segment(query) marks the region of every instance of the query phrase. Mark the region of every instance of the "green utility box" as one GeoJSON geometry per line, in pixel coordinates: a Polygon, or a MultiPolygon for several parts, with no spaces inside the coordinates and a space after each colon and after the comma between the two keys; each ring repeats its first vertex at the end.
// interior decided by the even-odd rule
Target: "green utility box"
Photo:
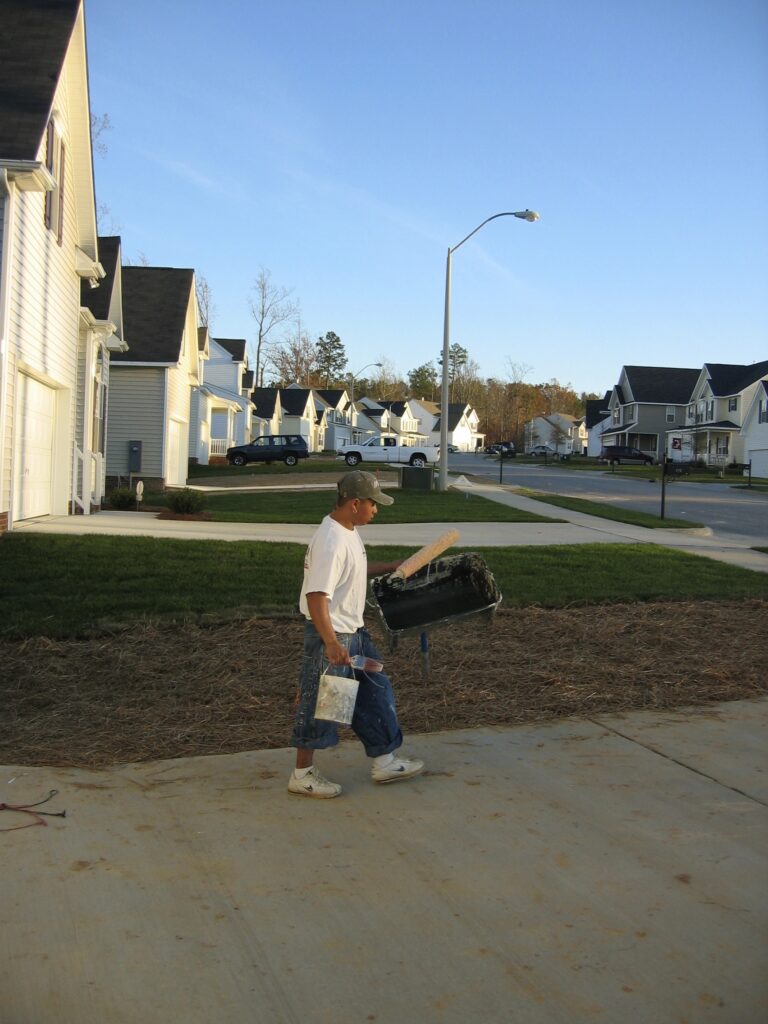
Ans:
{"type": "Polygon", "coordinates": [[[421,468],[411,466],[401,467],[400,474],[400,487],[402,490],[419,491],[429,491],[433,490],[434,473],[433,469],[429,467],[421,468]]]}

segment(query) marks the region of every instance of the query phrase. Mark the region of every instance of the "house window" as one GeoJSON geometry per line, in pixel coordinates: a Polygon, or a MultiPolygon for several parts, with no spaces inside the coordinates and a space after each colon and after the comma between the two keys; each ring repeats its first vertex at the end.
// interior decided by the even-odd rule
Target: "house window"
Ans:
{"type": "Polygon", "coordinates": [[[719,435],[716,440],[716,454],[720,456],[727,456],[729,451],[729,435],[719,435]]]}
{"type": "Polygon", "coordinates": [[[46,167],[55,182],[54,188],[45,195],[44,219],[46,228],[56,232],[57,242],[61,246],[63,239],[64,204],[64,191],[66,167],[66,152],[65,145],[52,118],[48,124],[46,140],[46,167]]]}
{"type": "Polygon", "coordinates": [[[758,404],[758,423],[768,423],[768,398],[764,401],[760,400],[758,404]]]}
{"type": "Polygon", "coordinates": [[[687,420],[692,422],[695,418],[695,405],[691,404],[687,408],[687,420]]]}
{"type": "Polygon", "coordinates": [[[705,419],[708,421],[714,419],[714,400],[708,400],[706,403],[705,415],[705,419]]]}
{"type": "Polygon", "coordinates": [[[666,422],[670,423],[674,423],[675,419],[675,415],[676,411],[674,406],[666,406],[666,422]]]}
{"type": "Polygon", "coordinates": [[[615,425],[620,423],[620,407],[615,406],[612,411],[612,423],[615,425]]]}
{"type": "Polygon", "coordinates": [[[738,398],[734,397],[735,398],[729,398],[728,403],[728,412],[736,412],[738,408],[738,398]]]}

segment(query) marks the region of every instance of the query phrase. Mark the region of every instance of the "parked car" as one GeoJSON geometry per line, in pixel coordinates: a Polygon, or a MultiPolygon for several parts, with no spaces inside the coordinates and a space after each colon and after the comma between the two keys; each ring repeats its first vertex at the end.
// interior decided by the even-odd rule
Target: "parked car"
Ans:
{"type": "Polygon", "coordinates": [[[242,466],[252,462],[264,462],[268,464],[277,461],[282,461],[288,466],[295,466],[299,459],[306,459],[309,455],[308,447],[305,438],[300,435],[276,435],[259,437],[251,443],[229,448],[226,453],[226,458],[231,465],[242,466]]]}
{"type": "Polygon", "coordinates": [[[514,444],[511,440],[506,442],[502,442],[499,446],[500,452],[503,458],[512,458],[516,457],[516,449],[514,444]]]}
{"type": "Polygon", "coordinates": [[[500,450],[500,446],[497,444],[491,444],[485,446],[483,450],[485,454],[498,454],[500,450]]]}
{"type": "Polygon", "coordinates": [[[555,449],[546,444],[538,444],[529,449],[527,454],[534,457],[545,456],[552,456],[556,455],[555,449]]]}
{"type": "Polygon", "coordinates": [[[640,462],[644,464],[652,465],[655,461],[653,457],[637,449],[632,448],[629,446],[620,446],[607,446],[602,449],[599,457],[601,461],[606,461],[611,464],[624,462],[640,462]]]}

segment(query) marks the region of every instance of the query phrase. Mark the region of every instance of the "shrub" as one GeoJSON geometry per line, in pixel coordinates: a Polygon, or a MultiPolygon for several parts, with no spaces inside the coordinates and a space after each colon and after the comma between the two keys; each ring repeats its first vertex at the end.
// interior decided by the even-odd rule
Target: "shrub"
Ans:
{"type": "Polygon", "coordinates": [[[118,510],[135,509],[136,499],[135,491],[126,487],[119,487],[112,490],[107,496],[111,508],[118,510]]]}
{"type": "Polygon", "coordinates": [[[205,496],[202,492],[187,488],[180,489],[182,490],[173,491],[168,494],[168,506],[171,511],[177,514],[195,514],[201,512],[205,504],[205,496]]]}

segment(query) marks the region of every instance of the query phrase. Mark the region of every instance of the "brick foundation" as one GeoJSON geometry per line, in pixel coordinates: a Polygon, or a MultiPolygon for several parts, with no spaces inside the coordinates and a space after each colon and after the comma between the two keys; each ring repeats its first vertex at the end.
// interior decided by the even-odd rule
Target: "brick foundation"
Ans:
{"type": "Polygon", "coordinates": [[[0,512],[0,533],[7,532],[9,529],[9,512],[0,512]]]}

